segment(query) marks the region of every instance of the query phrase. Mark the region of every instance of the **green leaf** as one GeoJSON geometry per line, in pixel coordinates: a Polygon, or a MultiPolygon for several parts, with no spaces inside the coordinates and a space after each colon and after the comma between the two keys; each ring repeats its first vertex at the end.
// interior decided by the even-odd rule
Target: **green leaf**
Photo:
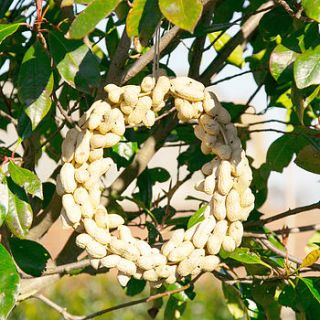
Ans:
{"type": "Polygon", "coordinates": [[[287,285],[286,285],[279,296],[278,300],[281,305],[289,307],[295,307],[297,303],[296,298],[297,300],[297,296],[295,288],[290,284],[289,284],[287,285]]]}
{"type": "Polygon", "coordinates": [[[292,159],[295,149],[296,139],[294,135],[287,134],[282,136],[274,141],[269,148],[267,152],[267,163],[271,169],[278,172],[282,172],[284,168],[288,166],[292,159]]]}
{"type": "Polygon", "coordinates": [[[246,308],[241,298],[240,292],[234,287],[230,285],[223,283],[222,282],[222,287],[224,295],[226,300],[227,306],[234,319],[239,319],[243,318],[246,314],[246,308]]]}
{"type": "Polygon", "coordinates": [[[282,44],[280,44],[275,47],[270,56],[269,65],[270,70],[271,74],[275,80],[282,83],[291,80],[292,75],[291,75],[293,64],[299,54],[293,51],[286,47],[282,44]]]}
{"type": "Polygon", "coordinates": [[[186,306],[186,302],[183,302],[176,299],[172,296],[170,296],[168,300],[164,311],[164,315],[163,319],[166,320],[168,320],[179,319],[185,310],[186,306]]]}
{"type": "Polygon", "coordinates": [[[10,238],[10,248],[13,256],[16,262],[21,269],[26,273],[35,277],[39,277],[45,269],[47,262],[50,258],[49,252],[40,244],[36,242],[29,240],[23,240],[16,238],[10,238]]]}
{"type": "Polygon", "coordinates": [[[146,46],[148,42],[152,36],[157,26],[160,21],[162,16],[159,8],[157,0],[136,0],[133,2],[133,6],[130,10],[126,20],[126,27],[127,33],[129,37],[139,37],[140,40],[143,46],[146,46]]]}
{"type": "Polygon", "coordinates": [[[302,89],[312,85],[316,85],[320,84],[320,44],[316,48],[312,49],[306,51],[297,58],[294,64],[294,76],[296,84],[299,89],[302,89]]]}
{"type": "Polygon", "coordinates": [[[320,174],[320,151],[312,145],[306,145],[298,154],[294,162],[300,167],[308,171],[316,174],[320,174]]]}
{"type": "Polygon", "coordinates": [[[0,319],[6,319],[13,308],[15,304],[17,296],[18,296],[19,282],[20,281],[19,276],[12,258],[2,245],[0,243],[0,319]]]}
{"type": "Polygon", "coordinates": [[[146,285],[146,281],[142,279],[143,280],[139,280],[137,279],[131,278],[128,283],[125,290],[126,290],[126,294],[129,296],[133,296],[138,294],[142,292],[144,289],[146,285]]]}
{"type": "Polygon", "coordinates": [[[312,19],[318,22],[320,22],[320,0],[302,0],[302,5],[307,16],[312,19]]]}
{"type": "Polygon", "coordinates": [[[111,17],[110,16],[106,25],[106,29],[105,44],[107,48],[109,58],[110,58],[111,61],[113,58],[119,43],[119,36],[118,31],[115,25],[114,19],[111,17]]]}
{"type": "Polygon", "coordinates": [[[170,179],[170,173],[165,169],[160,167],[156,167],[154,168],[148,169],[151,179],[153,185],[154,184],[157,182],[163,183],[164,182],[170,179]]]}
{"type": "Polygon", "coordinates": [[[0,227],[2,226],[3,222],[4,222],[8,212],[8,188],[6,178],[1,169],[0,167],[0,227]]]}
{"type": "Polygon", "coordinates": [[[183,152],[179,154],[178,158],[177,158],[179,166],[186,165],[188,170],[192,172],[199,170],[202,166],[204,164],[212,160],[213,156],[211,155],[205,155],[201,152],[200,143],[195,143],[197,144],[191,144],[186,151],[183,152]]]}
{"type": "Polygon", "coordinates": [[[152,200],[153,193],[152,188],[153,183],[152,182],[149,170],[147,169],[146,169],[138,176],[137,181],[137,185],[139,189],[139,193],[137,194],[137,198],[143,202],[145,207],[150,208],[152,200]]]}
{"type": "Polygon", "coordinates": [[[249,248],[237,248],[236,250],[231,253],[228,257],[239,262],[246,264],[259,264],[271,269],[271,267],[260,258],[256,253],[252,252],[251,253],[249,248]]]}
{"type": "Polygon", "coordinates": [[[50,60],[45,50],[38,41],[28,49],[23,58],[22,64],[20,68],[18,80],[18,92],[20,100],[26,105],[25,111],[32,123],[32,127],[33,131],[37,127],[39,123],[46,115],[50,109],[51,105],[51,101],[50,96],[52,92],[54,83],[53,76],[51,69],[50,60]]]}
{"type": "Polygon", "coordinates": [[[0,44],[9,36],[16,32],[19,27],[22,24],[18,23],[13,23],[15,24],[0,24],[0,44]]]}
{"type": "Polygon", "coordinates": [[[29,170],[18,166],[11,160],[9,163],[8,167],[8,171],[13,181],[18,185],[22,187],[26,190],[26,192],[30,194],[38,197],[43,200],[42,185],[40,179],[32,172],[29,170]]]}
{"type": "Polygon", "coordinates": [[[99,22],[110,14],[116,7],[121,0],[93,0],[86,9],[85,9],[74,19],[66,36],[72,39],[80,39],[82,38],[92,31],[99,22]]]}
{"type": "Polygon", "coordinates": [[[153,244],[156,242],[157,238],[161,241],[162,239],[163,241],[161,233],[158,231],[154,224],[148,221],[146,221],[146,225],[148,232],[148,243],[152,245],[153,244]]]}
{"type": "Polygon", "coordinates": [[[320,279],[318,278],[313,278],[310,277],[306,278],[299,278],[299,280],[303,282],[309,290],[313,297],[320,303],[320,279]]]}
{"type": "Polygon", "coordinates": [[[64,81],[68,83],[72,87],[83,92],[90,93],[95,88],[99,87],[100,81],[100,74],[99,63],[96,57],[86,45],[82,41],[65,39],[61,33],[52,30],[49,34],[49,40],[50,52],[60,75],[64,81]]]}
{"type": "MultiPolygon", "coordinates": [[[[210,42],[214,44],[213,45],[216,51],[219,52],[223,49],[224,46],[228,43],[231,38],[228,34],[222,31],[218,31],[212,33],[208,35],[210,42]]],[[[238,45],[227,58],[227,61],[231,64],[241,68],[243,66],[244,62],[243,54],[243,50],[241,45],[238,45]]]]}
{"type": "Polygon", "coordinates": [[[188,219],[187,229],[190,229],[191,227],[204,220],[204,216],[203,214],[207,207],[207,205],[205,205],[201,207],[190,217],[189,221],[188,219]]]}
{"type": "Polygon", "coordinates": [[[32,223],[33,215],[32,209],[30,205],[26,202],[22,200],[9,189],[8,206],[8,213],[6,217],[6,223],[8,227],[13,234],[19,238],[24,238],[27,234],[32,223]]]}
{"type": "Polygon", "coordinates": [[[159,6],[161,11],[165,18],[175,25],[182,29],[192,32],[197,24],[201,16],[203,6],[200,0],[159,0],[159,6]]]}
{"type": "Polygon", "coordinates": [[[252,294],[254,301],[262,306],[266,315],[266,319],[270,320],[275,319],[280,319],[280,306],[275,297],[276,292],[278,284],[279,283],[275,281],[269,282],[254,281],[251,288],[252,294]]]}
{"type": "MultiPolygon", "coordinates": [[[[189,300],[189,299],[188,295],[184,292],[186,291],[181,291],[171,295],[178,301],[185,302],[189,300]]],[[[165,284],[166,291],[171,291],[179,289],[183,286],[182,285],[178,283],[173,283],[175,284],[165,284]]]]}

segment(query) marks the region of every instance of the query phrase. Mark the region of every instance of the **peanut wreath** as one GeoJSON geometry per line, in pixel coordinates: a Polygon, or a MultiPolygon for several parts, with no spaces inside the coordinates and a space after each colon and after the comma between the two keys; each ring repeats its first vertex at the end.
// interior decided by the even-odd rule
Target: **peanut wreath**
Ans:
{"type": "Polygon", "coordinates": [[[173,283],[189,275],[193,277],[202,272],[210,272],[217,268],[219,261],[218,254],[221,248],[228,252],[232,252],[241,244],[243,233],[242,221],[246,220],[254,205],[254,196],[249,187],[252,180],[252,173],[235,127],[228,112],[219,102],[215,94],[205,89],[204,85],[188,77],[169,78],[161,75],[157,81],[151,76],[146,76],[140,85],[127,85],[121,88],[111,83],[104,88],[108,96],[106,101],[95,101],[79,121],[80,130],[74,128],[69,130],[62,146],[62,157],[63,165],[57,179],[56,189],[62,200],[63,207],[61,214],[64,225],[70,226],[79,232],[75,244],[86,250],[95,268],[101,266],[118,269],[118,281],[125,286],[131,277],[147,280],[151,286],[159,287],[164,283],[173,283]],[[180,121],[198,120],[198,124],[194,127],[195,136],[201,140],[201,149],[204,154],[216,154],[215,158],[201,167],[204,178],[195,185],[195,189],[212,196],[204,213],[204,220],[186,230],[180,229],[173,231],[169,240],[162,244],[160,249],[151,247],[146,241],[135,238],[119,214],[109,214],[106,208],[100,204],[102,186],[100,179],[109,169],[113,162],[111,158],[103,158],[103,149],[112,147],[118,143],[125,132],[126,124],[134,126],[142,123],[150,128],[155,122],[156,114],[164,107],[168,98],[174,98],[174,103],[180,121]]]}

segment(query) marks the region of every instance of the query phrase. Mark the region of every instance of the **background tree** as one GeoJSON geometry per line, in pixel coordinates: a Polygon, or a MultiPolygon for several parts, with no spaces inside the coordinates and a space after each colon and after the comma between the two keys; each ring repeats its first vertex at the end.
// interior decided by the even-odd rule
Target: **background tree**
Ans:
{"type": "MultiPolygon", "coordinates": [[[[302,261],[288,253],[286,247],[289,234],[317,229],[317,225],[308,225],[292,229],[270,230],[267,226],[270,222],[320,207],[319,202],[290,210],[267,218],[258,210],[266,200],[268,179],[272,171],[282,172],[295,156],[296,165],[310,172],[320,174],[319,108],[320,70],[320,1],[282,1],[157,0],[111,1],[98,0],[12,1],[2,0],[0,12],[0,128],[6,130],[9,123],[14,125],[18,139],[10,145],[1,140],[0,203],[1,244],[0,249],[0,318],[6,318],[18,302],[35,297],[52,307],[66,319],[88,319],[118,309],[150,301],[154,302],[150,315],[155,317],[164,297],[170,296],[165,305],[165,318],[169,319],[183,313],[185,306],[196,294],[191,280],[161,289],[144,299],[132,301],[88,315],[74,316],[38,292],[65,275],[87,272],[93,274],[107,271],[91,269],[89,259],[76,260],[82,251],[74,245],[75,233],[67,242],[51,267],[46,267],[50,254],[38,243],[60,215],[61,199],[56,195],[53,181],[40,181],[36,173],[37,163],[44,153],[56,162],[57,169],[51,174],[54,179],[59,170],[63,127],[76,127],[76,120],[96,99],[104,97],[103,87],[108,83],[123,84],[138,84],[144,76],[151,73],[155,49],[152,36],[159,24],[161,36],[159,47],[162,67],[170,76],[175,74],[168,66],[171,54],[184,39],[193,39],[189,52],[189,76],[208,86],[226,65],[249,66],[258,87],[247,104],[223,103],[237,123],[259,90],[263,87],[268,96],[267,109],[274,107],[287,109],[286,128],[268,150],[266,163],[254,170],[253,190],[256,197],[255,208],[245,225],[246,233],[241,247],[231,254],[219,253],[224,264],[214,275],[222,282],[223,290],[230,311],[235,318],[278,319],[281,306],[289,306],[303,319],[314,319],[314,315],[319,314],[320,289],[317,275],[320,265],[316,264],[320,251],[316,248],[302,261]],[[214,48],[217,54],[206,67],[202,63],[203,53],[214,48]],[[227,31],[236,24],[239,30],[232,38],[227,31]],[[244,59],[243,52],[248,46],[253,52],[244,59]],[[306,277],[309,271],[315,271],[314,276],[306,277]],[[22,146],[23,153],[19,154],[15,151],[22,146]],[[245,270],[240,277],[238,270],[245,270]]],[[[156,124],[151,129],[143,127],[128,129],[123,140],[127,150],[116,147],[106,152],[123,171],[105,192],[105,204],[110,212],[120,213],[130,222],[141,216],[140,228],[147,228],[149,242],[155,241],[159,235],[156,224],[161,224],[163,228],[186,227],[190,216],[183,216],[169,203],[174,194],[210,157],[203,155],[191,125],[179,123],[173,110],[168,105],[158,116],[156,124]],[[154,154],[170,141],[189,147],[178,155],[178,167],[186,166],[188,173],[185,177],[171,182],[169,190],[156,199],[152,192],[155,183],[170,180],[170,174],[163,168],[149,169],[148,164],[154,154]],[[136,181],[138,192],[124,198],[138,205],[138,212],[125,212],[121,206],[122,194],[133,181],[136,181]]],[[[127,292],[140,293],[146,283],[135,280],[128,283],[127,292]]],[[[240,129],[243,146],[250,140],[250,133],[258,131],[250,126],[240,129]]],[[[199,207],[204,203],[200,198],[199,207]]],[[[201,210],[194,214],[201,215],[201,210]]]]}

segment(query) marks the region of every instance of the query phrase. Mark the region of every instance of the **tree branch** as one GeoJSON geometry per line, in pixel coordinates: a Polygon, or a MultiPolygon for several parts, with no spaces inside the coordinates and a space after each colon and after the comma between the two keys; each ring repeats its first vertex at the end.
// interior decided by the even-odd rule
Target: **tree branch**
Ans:
{"type": "Polygon", "coordinates": [[[276,3],[283,7],[286,12],[292,17],[296,19],[300,20],[304,22],[312,22],[315,20],[310,19],[307,17],[301,16],[301,11],[295,12],[289,5],[286,1],[282,0],[274,0],[276,3]]]}
{"type": "MultiPolygon", "coordinates": [[[[207,34],[203,34],[205,35],[199,37],[194,40],[192,47],[192,54],[190,63],[189,76],[195,79],[199,79],[199,74],[202,57],[204,50],[204,48],[205,42],[207,38],[207,34]]],[[[202,27],[206,27],[211,23],[212,17],[213,12],[217,2],[217,0],[206,3],[205,10],[203,17],[200,24],[204,26],[202,27]]]]}
{"type": "Polygon", "coordinates": [[[184,291],[192,287],[195,282],[200,278],[202,274],[200,274],[189,283],[186,285],[176,289],[156,294],[150,296],[146,298],[136,300],[128,302],[112,307],[101,310],[90,314],[86,316],[79,316],[68,313],[66,309],[58,305],[54,302],[47,298],[42,295],[34,295],[34,297],[39,299],[58,312],[67,320],[87,320],[92,319],[98,316],[114,311],[126,308],[134,305],[151,302],[152,301],[165,297],[184,291]]]}
{"type": "Polygon", "coordinates": [[[66,320],[78,320],[82,319],[82,317],[73,315],[68,312],[67,312],[66,308],[62,307],[54,302],[43,295],[42,294],[38,294],[33,296],[34,298],[38,299],[62,315],[62,317],[66,320]]]}
{"type": "Polygon", "coordinates": [[[244,233],[244,237],[261,238],[262,238],[267,234],[290,234],[306,232],[311,231],[316,231],[320,230],[320,224],[314,224],[310,225],[298,227],[294,227],[290,228],[287,227],[275,230],[273,230],[269,232],[262,232],[257,231],[253,232],[246,232],[244,233]]]}
{"type": "Polygon", "coordinates": [[[255,14],[248,18],[241,27],[240,31],[232,38],[228,42],[219,53],[215,59],[213,60],[200,77],[201,82],[203,82],[206,86],[210,84],[210,79],[220,71],[223,67],[225,62],[228,57],[233,51],[237,46],[247,41],[258,26],[261,19],[265,13],[272,9],[270,7],[269,10],[263,10],[271,6],[274,1],[268,1],[262,5],[256,10],[261,11],[257,14],[255,14]]]}
{"type": "MultiPolygon", "coordinates": [[[[126,71],[124,73],[121,79],[120,84],[124,84],[145,68],[153,59],[155,52],[155,48],[156,47],[152,46],[149,51],[148,51],[143,55],[126,71]]],[[[161,39],[159,46],[160,50],[160,54],[171,42],[181,31],[177,26],[175,26],[172,28],[167,32],[165,34],[161,39]]]]}
{"type": "Polygon", "coordinates": [[[298,214],[302,212],[308,211],[320,208],[320,200],[319,202],[313,203],[313,204],[300,207],[294,209],[290,209],[286,211],[271,217],[263,219],[257,221],[253,221],[244,223],[245,228],[246,227],[261,226],[284,218],[290,216],[298,214]]]}
{"type": "Polygon", "coordinates": [[[57,193],[55,193],[49,205],[37,219],[35,219],[35,223],[33,227],[31,229],[27,236],[27,239],[33,240],[37,240],[44,236],[51,226],[58,218],[60,214],[61,208],[62,207],[61,200],[57,193]]]}
{"type": "Polygon", "coordinates": [[[126,61],[128,57],[128,52],[130,48],[131,44],[131,40],[129,38],[127,34],[126,29],[124,29],[123,33],[113,58],[110,65],[109,70],[107,74],[105,82],[103,86],[104,86],[109,83],[113,83],[119,85],[121,81],[124,66],[126,61]]]}
{"type": "Polygon", "coordinates": [[[0,116],[7,119],[8,120],[15,126],[19,125],[18,124],[18,121],[13,117],[9,114],[7,113],[2,110],[0,110],[0,116]]]}
{"type": "MultiPolygon", "coordinates": [[[[280,249],[279,249],[272,244],[266,238],[264,239],[259,239],[259,240],[265,247],[278,255],[291,261],[297,264],[298,266],[302,264],[302,260],[285,252],[280,249]]],[[[314,264],[311,266],[308,267],[318,271],[320,270],[320,264],[314,264]]]]}

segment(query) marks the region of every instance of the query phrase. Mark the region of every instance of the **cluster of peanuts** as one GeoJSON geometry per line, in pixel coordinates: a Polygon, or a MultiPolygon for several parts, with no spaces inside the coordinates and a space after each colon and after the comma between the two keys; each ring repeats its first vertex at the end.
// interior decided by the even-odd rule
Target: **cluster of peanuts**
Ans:
{"type": "Polygon", "coordinates": [[[76,239],[76,244],[86,250],[94,267],[116,268],[118,272],[118,280],[124,287],[131,277],[148,281],[152,287],[159,287],[164,283],[171,284],[188,276],[195,276],[202,272],[211,272],[219,266],[220,261],[217,255],[221,249],[230,253],[241,244],[243,233],[242,221],[246,220],[254,205],[254,197],[249,187],[252,179],[251,170],[237,134],[237,129],[231,122],[230,114],[219,102],[216,96],[200,83],[187,77],[179,77],[171,79],[161,75],[157,80],[151,76],[146,76],[140,86],[132,85],[121,87],[112,84],[106,85],[107,99],[95,102],[79,121],[80,130],[74,128],[68,131],[62,146],[62,158],[63,164],[56,185],[57,192],[62,198],[62,209],[61,216],[64,225],[74,228],[79,234],[76,239]],[[167,101],[173,103],[177,111],[179,120],[183,122],[198,120],[194,128],[195,136],[201,140],[201,149],[204,154],[216,154],[215,158],[201,167],[205,178],[195,185],[195,189],[211,196],[209,203],[204,211],[203,220],[186,230],[178,229],[172,232],[169,240],[157,247],[152,247],[145,241],[134,237],[121,216],[117,214],[109,214],[104,206],[100,204],[102,186],[101,178],[109,169],[113,163],[112,159],[103,157],[103,149],[116,145],[124,134],[126,125],[138,125],[142,123],[150,128],[156,120],[156,115],[165,105],[167,101]]]}

